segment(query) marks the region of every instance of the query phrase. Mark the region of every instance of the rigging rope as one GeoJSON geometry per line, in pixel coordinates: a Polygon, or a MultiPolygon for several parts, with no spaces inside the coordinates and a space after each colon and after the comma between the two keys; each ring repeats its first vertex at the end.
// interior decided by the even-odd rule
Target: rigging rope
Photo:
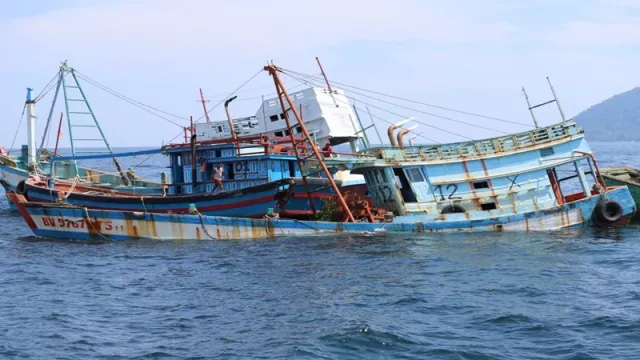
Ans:
{"type": "MultiPolygon", "coordinates": [[[[463,138],[470,140],[474,140],[471,138],[463,135],[432,125],[413,119],[412,121],[419,124],[432,128],[463,138]]],[[[405,119],[409,117],[380,107],[360,100],[357,100],[364,104],[372,107],[382,111],[399,117],[405,119]]],[[[285,74],[299,81],[307,83],[311,86],[315,86],[315,84],[307,82],[303,79],[300,79],[291,75],[292,74],[285,74]]],[[[379,117],[378,118],[390,124],[394,124],[379,117]]],[[[342,102],[350,106],[352,106],[347,102],[341,101],[342,102]]],[[[339,101],[341,100],[335,99],[339,101]]],[[[432,141],[432,139],[428,139],[432,141]]]]}
{"type": "Polygon", "coordinates": [[[102,85],[99,83],[76,71],[78,77],[114,96],[139,108],[168,122],[180,127],[183,127],[183,125],[156,113],[152,111],[152,110],[172,116],[184,120],[185,118],[158,109],[129,98],[112,90],[107,87],[102,85]]]}
{"type": "MultiPolygon", "coordinates": [[[[527,127],[533,127],[529,124],[488,116],[441,106],[423,102],[392,95],[379,92],[358,87],[335,81],[330,82],[341,86],[363,91],[404,101],[422,105],[439,109],[482,118],[492,120],[508,123],[514,124],[527,127]]],[[[290,70],[280,68],[280,70],[296,74],[302,76],[312,78],[318,81],[324,81],[324,79],[319,77],[297,72],[290,70]]]]}
{"type": "MultiPolygon", "coordinates": [[[[411,108],[401,105],[370,96],[351,90],[349,92],[384,103],[401,108],[411,111],[417,112],[426,115],[436,117],[441,119],[459,123],[483,129],[500,133],[506,135],[511,133],[495,129],[486,127],[479,125],[439,115],[411,108]]],[[[352,100],[357,100],[367,104],[359,99],[350,96],[344,96],[352,100]]],[[[290,74],[286,74],[290,76],[290,74]]],[[[380,110],[384,110],[379,108],[380,110]]],[[[419,122],[414,120],[415,122],[419,122]]]]}
{"type": "Polygon", "coordinates": [[[21,116],[19,121],[18,126],[15,133],[11,146],[9,150],[9,154],[12,152],[15,142],[21,126],[21,123],[24,117],[24,115],[26,108],[26,102],[23,107],[21,116]]]}
{"type": "MultiPolygon", "coordinates": [[[[215,109],[230,97],[236,93],[238,91],[245,86],[261,73],[263,70],[261,69],[255,74],[241,85],[237,88],[227,95],[225,99],[221,100],[212,108],[206,111],[206,113],[204,114],[193,123],[197,123],[204,118],[215,109]]],[[[176,137],[180,136],[180,134],[177,136],[176,137]]]]}
{"type": "Polygon", "coordinates": [[[55,76],[47,83],[43,89],[34,99],[35,102],[38,102],[40,100],[50,92],[55,86],[53,85],[55,81],[58,77],[59,76],[59,72],[57,72],[55,76]]]}
{"type": "MultiPolygon", "coordinates": [[[[250,82],[260,74],[263,70],[261,69],[255,74],[243,83],[229,94],[227,95],[227,99],[236,93],[250,82]]],[[[207,110],[206,114],[204,114],[193,123],[195,124],[204,118],[208,114],[224,102],[226,99],[219,101],[213,108],[207,110]]],[[[133,167],[134,169],[140,166],[156,154],[151,154],[142,161],[133,167]]],[[[166,143],[168,144],[170,143],[182,135],[184,133],[179,133],[166,143]]]]}

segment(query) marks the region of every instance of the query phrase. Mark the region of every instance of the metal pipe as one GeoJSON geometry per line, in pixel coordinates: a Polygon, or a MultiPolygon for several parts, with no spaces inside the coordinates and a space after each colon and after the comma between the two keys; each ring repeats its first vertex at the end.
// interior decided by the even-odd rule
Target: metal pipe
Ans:
{"type": "Polygon", "coordinates": [[[196,151],[196,144],[197,136],[195,132],[195,129],[193,121],[193,117],[190,117],[191,135],[190,145],[191,147],[191,163],[192,185],[193,188],[191,192],[195,193],[197,184],[197,171],[196,164],[197,160],[196,151]]]}
{"type": "Polygon", "coordinates": [[[395,147],[399,145],[398,144],[394,135],[394,131],[399,127],[401,127],[405,124],[412,120],[414,118],[410,118],[401,121],[390,126],[387,131],[391,146],[395,147]]]}
{"type": "Polygon", "coordinates": [[[415,135],[409,139],[409,142],[410,146],[413,146],[413,140],[415,139],[420,135],[415,135]]]}
{"type": "Polygon", "coordinates": [[[229,123],[231,135],[232,135],[232,139],[236,142],[237,154],[238,157],[240,154],[240,150],[239,145],[232,118],[229,111],[228,106],[230,102],[231,102],[238,97],[237,96],[233,96],[225,101],[224,106],[227,117],[229,123]]]}
{"type": "Polygon", "coordinates": [[[398,132],[397,137],[397,142],[399,147],[405,147],[403,139],[404,135],[405,135],[414,129],[418,127],[418,125],[414,125],[414,126],[404,129],[398,132]]]}

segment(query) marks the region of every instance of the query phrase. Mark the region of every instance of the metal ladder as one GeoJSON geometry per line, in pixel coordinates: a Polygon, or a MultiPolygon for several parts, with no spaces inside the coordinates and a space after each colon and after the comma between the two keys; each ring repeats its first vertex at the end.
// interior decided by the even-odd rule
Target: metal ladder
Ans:
{"type": "Polygon", "coordinates": [[[289,134],[305,188],[313,214],[315,215],[316,211],[306,178],[324,172],[339,201],[340,206],[344,209],[347,220],[351,222],[356,222],[331,173],[325,163],[323,158],[320,154],[313,138],[308,131],[302,119],[278,74],[279,70],[275,65],[268,65],[263,68],[270,73],[273,79],[281,106],[289,134]],[[290,119],[289,110],[294,114],[303,136],[303,140],[297,140],[294,135],[294,131],[290,119]],[[320,169],[309,173],[305,173],[303,165],[305,161],[314,160],[318,162],[320,169]],[[306,144],[305,148],[310,148],[311,152],[309,155],[301,154],[298,148],[299,144],[306,144]]]}
{"type": "MultiPolygon", "coordinates": [[[[82,154],[114,154],[100,126],[81,86],[76,76],[74,69],[67,66],[66,61],[60,68],[60,84],[63,90],[68,128],[72,153],[73,157],[82,154]],[[107,151],[76,151],[76,142],[87,143],[102,143],[107,151]],[[97,133],[94,133],[85,138],[74,138],[74,128],[97,129],[97,133]],[[71,104],[80,104],[77,106],[71,106],[71,104]],[[89,120],[82,120],[78,121],[76,118],[89,120]],[[72,119],[76,120],[74,123],[72,119]]],[[[130,186],[131,182],[124,172],[121,166],[115,157],[113,157],[114,163],[125,185],[130,186]]],[[[77,162],[74,160],[75,173],[78,174],[77,162]]]]}

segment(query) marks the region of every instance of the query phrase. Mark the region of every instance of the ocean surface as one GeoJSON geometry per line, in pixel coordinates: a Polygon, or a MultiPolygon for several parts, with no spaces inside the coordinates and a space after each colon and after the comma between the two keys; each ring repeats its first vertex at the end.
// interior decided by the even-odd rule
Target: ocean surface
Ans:
{"type": "MultiPolygon", "coordinates": [[[[398,234],[354,235],[250,241],[136,242],[89,244],[34,238],[20,217],[9,210],[0,192],[0,359],[483,359],[640,359],[640,226],[611,230],[590,229],[528,234],[398,234]]],[[[601,166],[624,164],[640,168],[640,143],[591,143],[601,166]]],[[[147,159],[136,171],[142,176],[158,178],[166,161],[161,155],[147,159]]],[[[142,157],[128,161],[134,165],[146,159],[142,157]]]]}

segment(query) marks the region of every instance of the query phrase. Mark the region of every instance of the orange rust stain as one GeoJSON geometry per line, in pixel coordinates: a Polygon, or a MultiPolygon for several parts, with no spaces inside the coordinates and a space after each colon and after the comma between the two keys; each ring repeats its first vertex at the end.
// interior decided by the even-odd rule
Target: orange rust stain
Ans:
{"type": "Polygon", "coordinates": [[[501,224],[495,224],[497,225],[493,225],[494,230],[498,231],[502,231],[503,229],[503,225],[501,224]]]}
{"type": "Polygon", "coordinates": [[[467,179],[470,188],[472,193],[472,199],[477,209],[481,209],[481,206],[479,198],[478,198],[476,193],[475,188],[473,185],[472,177],[471,176],[468,169],[467,163],[464,159],[460,161],[462,165],[465,173],[465,179],[467,179]]]}
{"type": "Polygon", "coordinates": [[[196,227],[196,239],[198,240],[202,240],[199,226],[197,229],[196,227]]]}
{"type": "Polygon", "coordinates": [[[180,222],[176,222],[172,220],[177,219],[177,217],[172,216],[170,220],[171,220],[171,227],[174,238],[179,239],[183,239],[184,237],[184,233],[183,224],[180,222]]]}
{"type": "Polygon", "coordinates": [[[530,230],[528,218],[525,218],[525,228],[528,233],[530,230]]]}
{"type": "Polygon", "coordinates": [[[231,237],[234,239],[242,239],[240,227],[243,225],[236,223],[236,221],[233,221],[231,232],[231,237]]]}
{"type": "Polygon", "coordinates": [[[489,176],[488,170],[484,159],[481,158],[480,160],[484,173],[487,178],[486,180],[490,190],[492,198],[493,197],[495,201],[495,203],[497,208],[500,208],[500,204],[499,204],[497,195],[493,186],[491,178],[489,176]]]}
{"type": "Polygon", "coordinates": [[[218,240],[222,238],[220,230],[220,228],[216,226],[216,235],[218,240]]]}
{"type": "Polygon", "coordinates": [[[134,238],[138,238],[139,236],[138,230],[136,226],[134,224],[134,220],[129,219],[125,219],[125,231],[127,236],[134,238]]]}

